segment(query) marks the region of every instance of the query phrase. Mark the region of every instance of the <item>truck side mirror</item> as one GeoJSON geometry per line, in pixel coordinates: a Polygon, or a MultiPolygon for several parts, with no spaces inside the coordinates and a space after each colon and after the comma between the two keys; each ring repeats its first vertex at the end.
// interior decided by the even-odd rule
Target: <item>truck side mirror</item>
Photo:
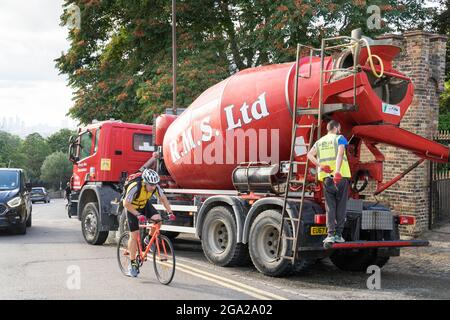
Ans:
{"type": "Polygon", "coordinates": [[[25,188],[27,192],[31,192],[32,190],[32,184],[29,182],[25,184],[25,188]]]}
{"type": "Polygon", "coordinates": [[[78,157],[74,155],[74,147],[78,144],[76,143],[77,139],[77,138],[73,136],[71,136],[69,140],[69,161],[70,161],[75,164],[76,163],[80,160],[79,159],[78,157]]]}

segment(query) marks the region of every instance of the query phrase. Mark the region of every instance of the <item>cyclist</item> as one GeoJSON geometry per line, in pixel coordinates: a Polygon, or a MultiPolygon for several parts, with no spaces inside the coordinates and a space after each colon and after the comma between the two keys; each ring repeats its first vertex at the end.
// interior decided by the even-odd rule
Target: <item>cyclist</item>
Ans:
{"type": "Polygon", "coordinates": [[[137,277],[139,270],[139,266],[136,260],[137,252],[138,254],[137,242],[139,235],[139,222],[144,222],[146,217],[155,220],[160,220],[161,218],[157,211],[149,201],[154,195],[156,195],[167,211],[171,220],[175,219],[174,215],[169,202],[162,188],[157,184],[161,181],[158,173],[150,169],[145,169],[142,174],[142,183],[139,191],[139,182],[133,182],[127,189],[123,204],[127,211],[127,218],[130,231],[130,237],[128,245],[128,250],[131,262],[129,268],[129,275],[133,277],[137,277]]]}

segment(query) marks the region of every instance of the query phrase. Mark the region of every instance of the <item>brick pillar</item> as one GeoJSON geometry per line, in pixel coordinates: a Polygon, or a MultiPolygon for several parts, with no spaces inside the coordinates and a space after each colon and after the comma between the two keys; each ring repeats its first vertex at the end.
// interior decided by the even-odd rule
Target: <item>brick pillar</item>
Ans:
{"type": "MultiPolygon", "coordinates": [[[[402,47],[402,52],[394,62],[395,68],[404,73],[412,79],[415,89],[414,100],[401,122],[400,127],[431,140],[437,131],[439,106],[438,101],[444,85],[445,69],[446,37],[432,34],[421,31],[411,31],[401,35],[385,35],[377,39],[388,39],[394,44],[402,47]]],[[[430,180],[429,173],[429,165],[426,161],[396,184],[381,194],[378,199],[388,204],[393,211],[397,213],[414,215],[417,222],[415,226],[402,228],[402,235],[416,237],[422,232],[428,229],[430,180]]],[[[386,155],[386,161],[384,167],[384,182],[389,181],[419,159],[408,152],[381,145],[380,150],[386,155]]]]}

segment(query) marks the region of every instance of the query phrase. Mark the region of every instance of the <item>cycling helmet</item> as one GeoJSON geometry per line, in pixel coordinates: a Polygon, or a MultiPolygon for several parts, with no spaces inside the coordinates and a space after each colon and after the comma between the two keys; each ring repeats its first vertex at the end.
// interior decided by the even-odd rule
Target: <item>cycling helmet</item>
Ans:
{"type": "Polygon", "coordinates": [[[155,185],[159,183],[160,182],[160,178],[158,174],[158,173],[153,170],[149,169],[145,169],[142,175],[142,179],[144,183],[155,185]]]}

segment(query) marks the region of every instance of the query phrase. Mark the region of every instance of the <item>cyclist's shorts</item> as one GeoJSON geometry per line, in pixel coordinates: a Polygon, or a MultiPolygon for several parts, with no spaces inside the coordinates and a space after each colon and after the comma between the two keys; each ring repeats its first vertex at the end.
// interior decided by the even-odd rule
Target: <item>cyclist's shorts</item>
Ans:
{"type": "MultiPolygon", "coordinates": [[[[128,211],[127,212],[127,219],[129,227],[130,232],[138,231],[139,229],[139,223],[138,219],[135,215],[128,211]]],[[[147,218],[151,218],[153,216],[158,214],[158,212],[149,201],[146,206],[143,210],[137,210],[142,214],[144,214],[147,218]]]]}

